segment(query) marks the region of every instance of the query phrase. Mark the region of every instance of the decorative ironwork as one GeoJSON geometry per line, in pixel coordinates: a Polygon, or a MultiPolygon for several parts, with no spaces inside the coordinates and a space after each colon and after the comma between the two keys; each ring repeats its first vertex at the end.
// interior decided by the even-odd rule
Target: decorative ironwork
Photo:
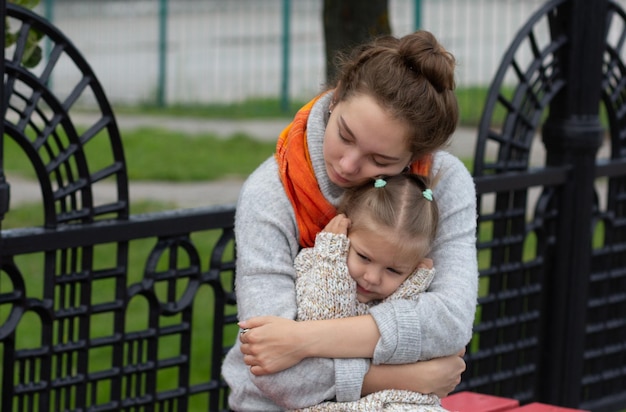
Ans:
{"type": "Polygon", "coordinates": [[[12,139],[28,158],[40,183],[44,213],[44,227],[3,230],[0,251],[0,410],[15,411],[97,410],[104,411],[169,410],[226,410],[227,385],[221,378],[221,359],[236,335],[236,310],[233,291],[235,257],[232,207],[218,207],[129,216],[127,175],[122,143],[111,108],[97,78],[80,53],[62,33],[35,14],[8,3],[6,21],[18,41],[4,51],[4,138],[12,139]],[[77,129],[73,118],[73,106],[84,99],[92,99],[101,116],[84,130],[77,129]],[[51,49],[37,67],[26,66],[29,36],[51,49]],[[58,66],[73,74],[68,92],[51,89],[58,66]],[[116,188],[113,202],[99,191],[103,185],[116,188]],[[92,159],[95,150],[100,160],[109,152],[107,163],[92,159]]]}
{"type": "Polygon", "coordinates": [[[626,357],[626,264],[626,179],[624,163],[626,156],[626,69],[623,59],[626,54],[626,12],[615,2],[611,1],[608,5],[605,49],[603,55],[601,97],[608,124],[610,142],[607,158],[598,160],[596,164],[596,177],[593,221],[591,227],[595,236],[592,248],[588,298],[586,309],[584,335],[583,369],[580,391],[582,400],[593,410],[612,409],[611,398],[623,408],[626,403],[624,392],[626,357]]]}
{"type": "MultiPolygon", "coordinates": [[[[626,169],[624,159],[624,45],[626,22],[624,11],[613,0],[607,3],[604,62],[602,72],[601,97],[607,118],[610,137],[610,160],[598,158],[595,167],[595,195],[593,199],[576,199],[576,188],[572,186],[572,168],[581,167],[538,145],[541,128],[555,99],[569,88],[570,62],[563,60],[573,46],[565,21],[574,1],[552,0],[542,6],[519,31],[503,58],[489,91],[479,129],[474,164],[479,203],[478,240],[481,293],[473,340],[469,345],[468,370],[459,388],[513,397],[523,403],[533,400],[563,403],[599,411],[609,411],[626,404],[623,392],[626,334],[625,268],[624,209],[626,169]],[[580,312],[578,326],[552,313],[568,310],[554,307],[560,301],[570,304],[557,289],[571,281],[556,272],[563,262],[558,260],[564,243],[577,241],[563,225],[566,220],[563,208],[572,202],[590,202],[594,211],[592,225],[593,245],[580,245],[592,256],[590,273],[580,274],[589,283],[579,285],[588,291],[588,300],[579,302],[580,312]],[[559,368],[563,374],[573,364],[563,364],[551,340],[558,332],[585,345],[579,353],[573,344],[568,358],[581,363],[569,371],[569,378],[550,372],[559,368]],[[554,321],[569,323],[565,328],[555,327],[554,321]],[[548,167],[544,156],[554,156],[548,167]]],[[[574,119],[582,125],[567,144],[580,145],[584,138],[593,139],[593,130],[584,128],[586,119],[574,119]]],[[[587,156],[595,157],[592,140],[587,156]]],[[[590,78],[579,78],[575,81],[590,81],[590,78]]],[[[587,225],[584,218],[578,224],[587,225]]]]}
{"type": "Polygon", "coordinates": [[[60,223],[92,221],[101,216],[124,218],[128,216],[128,189],[126,168],[121,141],[115,118],[102,87],[89,65],[67,37],[36,14],[9,4],[7,10],[9,27],[16,30],[17,42],[5,51],[5,82],[4,133],[20,146],[30,161],[41,185],[46,227],[55,227],[60,223]],[[101,116],[84,131],[76,130],[72,117],[74,105],[83,100],[93,100],[101,116]],[[40,38],[39,43],[49,45],[50,51],[43,62],[33,70],[25,66],[28,38],[40,38]],[[48,87],[54,80],[55,68],[65,66],[64,73],[72,73],[73,77],[65,80],[71,84],[70,90],[63,94],[48,87]],[[98,184],[104,182],[115,183],[118,199],[112,203],[97,203],[98,184]],[[90,150],[109,151],[110,159],[107,163],[96,165],[89,161],[90,150]]]}

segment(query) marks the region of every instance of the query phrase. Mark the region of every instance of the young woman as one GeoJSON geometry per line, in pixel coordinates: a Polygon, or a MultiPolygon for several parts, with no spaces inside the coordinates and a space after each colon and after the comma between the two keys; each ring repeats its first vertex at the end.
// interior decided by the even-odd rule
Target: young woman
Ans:
{"type": "MultiPolygon", "coordinates": [[[[380,178],[346,192],[338,209],[339,214],[328,223],[322,232],[317,234],[314,247],[303,249],[295,259],[298,321],[331,319],[368,314],[371,306],[396,299],[416,299],[429,287],[435,272],[431,261],[427,258],[436,234],[438,221],[437,204],[432,195],[431,184],[426,177],[406,173],[386,178],[380,178]]],[[[395,390],[383,390],[351,402],[324,402],[298,411],[305,412],[410,410],[416,412],[444,412],[437,395],[395,390]]]]}
{"type": "Polygon", "coordinates": [[[236,214],[237,266],[236,290],[241,328],[249,329],[225,358],[222,372],[231,389],[230,407],[237,411],[293,409],[317,404],[326,400],[351,401],[383,389],[399,389],[444,396],[457,385],[465,365],[460,355],[470,338],[476,302],[478,276],[475,243],[476,217],[475,191],[472,178],[459,159],[441,150],[455,129],[459,114],[454,93],[454,59],[429,32],[420,31],[399,39],[386,36],[358,49],[343,65],[336,87],[318,96],[302,108],[279,138],[276,155],[265,162],[249,177],[240,194],[236,214]],[[315,236],[336,214],[336,208],[346,188],[357,186],[378,175],[398,175],[405,169],[421,175],[436,174],[439,178],[434,193],[440,211],[440,225],[430,256],[437,264],[437,277],[417,301],[395,300],[374,306],[368,315],[329,320],[296,322],[295,274],[294,260],[301,248],[313,246],[315,236]]]}

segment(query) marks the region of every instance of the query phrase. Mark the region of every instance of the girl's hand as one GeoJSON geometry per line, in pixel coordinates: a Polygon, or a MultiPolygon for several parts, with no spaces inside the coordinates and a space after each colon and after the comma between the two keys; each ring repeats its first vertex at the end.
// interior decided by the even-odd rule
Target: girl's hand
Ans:
{"type": "Polygon", "coordinates": [[[448,395],[461,382],[461,375],[465,370],[466,366],[463,358],[464,350],[460,354],[410,364],[396,365],[372,365],[365,377],[363,388],[363,395],[386,389],[396,389],[413,391],[427,394],[432,393],[442,398],[448,395]]]}
{"type": "Polygon", "coordinates": [[[432,259],[430,258],[426,258],[425,256],[420,262],[417,267],[420,268],[428,269],[432,269],[434,267],[434,263],[432,259]]]}
{"type": "Polygon", "coordinates": [[[244,356],[244,362],[250,366],[250,371],[255,375],[266,375],[282,371],[298,363],[307,356],[305,350],[306,345],[298,335],[300,323],[293,320],[271,316],[251,318],[238,324],[243,330],[240,334],[241,345],[240,349],[244,356]]]}
{"type": "Polygon", "coordinates": [[[324,232],[328,232],[338,234],[342,234],[347,235],[350,224],[350,219],[343,214],[339,214],[329,221],[329,222],[323,230],[324,232]]]}

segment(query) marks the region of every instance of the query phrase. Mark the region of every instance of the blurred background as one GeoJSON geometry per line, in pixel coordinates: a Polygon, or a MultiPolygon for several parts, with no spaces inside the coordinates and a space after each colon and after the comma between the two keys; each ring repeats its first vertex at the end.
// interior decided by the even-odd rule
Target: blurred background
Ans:
{"type": "MultiPolygon", "coordinates": [[[[231,104],[253,99],[279,99],[285,107],[291,102],[307,100],[323,88],[325,81],[324,32],[322,14],[323,0],[42,0],[35,10],[45,16],[61,29],[83,53],[97,75],[114,106],[153,105],[158,106],[220,104],[231,104]]],[[[389,17],[392,33],[401,36],[420,28],[433,32],[444,46],[458,58],[457,84],[461,106],[482,108],[482,102],[476,102],[472,90],[486,90],[506,49],[517,31],[545,0],[389,0],[389,17]]],[[[76,82],[69,67],[67,71],[57,69],[52,82],[61,90],[76,82]]]]}
{"type": "MultiPolygon", "coordinates": [[[[242,181],[256,166],[273,153],[277,136],[298,108],[326,86],[324,6],[350,3],[355,10],[385,1],[287,0],[8,0],[27,6],[50,21],[74,44],[94,71],[115,111],[122,132],[133,198],[165,201],[157,208],[186,207],[235,201],[242,181]],[[165,155],[168,159],[167,168],[161,164],[165,155]]],[[[403,36],[419,28],[431,31],[457,59],[457,94],[460,106],[460,125],[448,150],[460,157],[471,171],[476,130],[490,83],[506,50],[518,31],[547,0],[387,0],[388,14],[383,15],[393,36],[403,36]]],[[[8,139],[4,167],[12,182],[11,204],[34,202],[39,211],[40,190],[30,163],[8,139]]],[[[66,54],[62,53],[51,72],[49,87],[62,100],[83,81],[81,72],[66,54]]],[[[96,121],[90,114],[98,115],[93,94],[87,89],[71,107],[72,120],[86,128],[96,121]]],[[[549,40],[547,25],[537,25],[537,40],[544,43],[549,40]]],[[[49,56],[52,45],[48,37],[39,43],[44,61],[49,56]]],[[[533,146],[533,161],[540,163],[544,157],[542,144],[533,146]]],[[[39,60],[32,70],[40,74],[47,66],[39,60]]],[[[10,31],[19,29],[18,22],[8,19],[10,31]]],[[[115,196],[115,189],[107,188],[101,196],[115,196]]],[[[5,50],[10,60],[15,47],[11,46],[5,50]]],[[[358,24],[340,18],[337,24],[358,24]]]]}

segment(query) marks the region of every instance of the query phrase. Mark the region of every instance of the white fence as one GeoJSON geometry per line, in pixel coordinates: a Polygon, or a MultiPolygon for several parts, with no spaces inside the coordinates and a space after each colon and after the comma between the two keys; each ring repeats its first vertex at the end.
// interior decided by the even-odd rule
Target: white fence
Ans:
{"type": "MultiPolygon", "coordinates": [[[[164,3],[157,0],[43,0],[37,11],[48,14],[54,22],[80,49],[94,69],[113,103],[133,104],[154,102],[161,84],[166,104],[225,103],[260,97],[276,97],[280,95],[283,78],[283,0],[167,0],[166,48],[159,48],[159,6],[164,3]],[[159,77],[159,50],[166,50],[164,77],[159,77]]],[[[457,87],[487,86],[495,73],[501,56],[520,27],[545,0],[389,0],[392,34],[400,36],[415,30],[415,5],[421,2],[421,27],[433,32],[458,60],[457,87]]],[[[316,93],[323,86],[325,70],[324,45],[322,21],[322,0],[291,0],[288,73],[288,96],[292,99],[305,99],[316,93]]],[[[52,84],[63,88],[64,76],[59,73],[52,84]]]]}

